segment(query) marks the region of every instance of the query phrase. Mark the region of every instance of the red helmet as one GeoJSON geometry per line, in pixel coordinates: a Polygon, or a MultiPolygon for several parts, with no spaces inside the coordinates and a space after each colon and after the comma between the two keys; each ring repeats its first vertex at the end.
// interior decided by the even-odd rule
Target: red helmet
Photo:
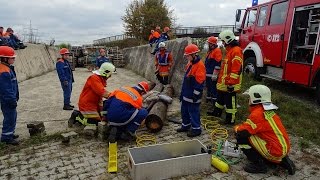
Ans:
{"type": "Polygon", "coordinates": [[[60,55],[69,54],[70,54],[69,50],[67,48],[63,48],[61,49],[60,50],[60,55]]]}
{"type": "Polygon", "coordinates": [[[149,91],[149,84],[145,81],[143,81],[139,83],[138,86],[143,89],[145,93],[149,91]]]}
{"type": "Polygon", "coordinates": [[[8,46],[0,46],[0,57],[4,57],[11,58],[16,57],[16,55],[14,49],[8,46]]]}
{"type": "Polygon", "coordinates": [[[184,54],[185,55],[196,54],[194,53],[200,52],[199,48],[195,44],[191,44],[187,46],[186,46],[184,54]]]}
{"type": "Polygon", "coordinates": [[[165,27],[164,30],[164,32],[167,32],[171,29],[169,27],[165,27]]]}
{"type": "Polygon", "coordinates": [[[208,38],[207,42],[212,44],[216,44],[217,42],[217,38],[213,36],[212,36],[208,38]]]}

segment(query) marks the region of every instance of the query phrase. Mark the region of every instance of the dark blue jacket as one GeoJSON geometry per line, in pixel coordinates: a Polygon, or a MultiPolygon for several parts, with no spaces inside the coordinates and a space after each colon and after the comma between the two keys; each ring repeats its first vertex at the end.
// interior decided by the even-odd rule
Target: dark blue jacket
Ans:
{"type": "Polygon", "coordinates": [[[182,100],[193,103],[199,103],[201,102],[201,98],[204,86],[204,82],[206,77],[206,73],[204,64],[201,60],[199,56],[197,56],[195,60],[188,64],[186,68],[186,72],[184,76],[181,93],[180,100],[182,100]]]}
{"type": "Polygon", "coordinates": [[[18,84],[15,71],[14,70],[14,66],[11,66],[7,64],[1,63],[0,64],[0,101],[2,106],[5,105],[7,105],[16,104],[16,103],[19,99],[19,95],[18,84]]]}
{"type": "Polygon", "coordinates": [[[59,78],[61,82],[67,81],[70,82],[70,81],[74,82],[74,80],[72,70],[70,64],[67,60],[61,59],[60,58],[56,64],[56,68],[59,78]]]}
{"type": "Polygon", "coordinates": [[[106,62],[110,62],[109,58],[108,58],[105,56],[99,56],[98,58],[97,56],[96,62],[96,66],[100,68],[101,65],[106,62]]]}
{"type": "Polygon", "coordinates": [[[166,33],[161,33],[161,34],[157,42],[159,43],[162,42],[169,40],[170,40],[170,38],[168,34],[166,33]]]}
{"type": "Polygon", "coordinates": [[[205,62],[205,64],[207,76],[211,77],[213,73],[214,69],[220,69],[222,56],[222,53],[220,48],[216,47],[215,49],[210,50],[207,54],[205,62]]]}

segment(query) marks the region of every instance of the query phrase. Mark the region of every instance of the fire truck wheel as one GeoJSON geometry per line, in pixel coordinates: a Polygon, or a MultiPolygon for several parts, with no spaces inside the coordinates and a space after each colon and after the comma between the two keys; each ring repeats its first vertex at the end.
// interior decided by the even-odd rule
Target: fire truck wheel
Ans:
{"type": "Polygon", "coordinates": [[[260,76],[259,70],[257,66],[256,65],[256,58],[254,57],[250,57],[246,59],[245,59],[243,72],[250,75],[251,76],[256,80],[260,81],[263,79],[260,76]]]}
{"type": "Polygon", "coordinates": [[[316,97],[318,105],[320,105],[320,82],[317,82],[316,87],[316,97]]]}

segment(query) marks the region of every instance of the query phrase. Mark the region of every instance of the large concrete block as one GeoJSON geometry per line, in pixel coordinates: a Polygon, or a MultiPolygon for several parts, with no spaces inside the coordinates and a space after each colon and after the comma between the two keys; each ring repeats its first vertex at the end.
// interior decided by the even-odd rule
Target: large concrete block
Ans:
{"type": "Polygon", "coordinates": [[[15,64],[14,64],[17,76],[18,81],[20,82],[33,77],[38,76],[51,71],[55,69],[55,63],[58,56],[57,55],[58,50],[53,47],[51,47],[41,44],[27,44],[28,47],[24,49],[20,49],[15,51],[17,55],[16,59],[15,64]]]}
{"type": "MultiPolygon", "coordinates": [[[[148,45],[144,45],[142,46],[133,47],[129,48],[125,48],[123,51],[125,63],[127,64],[126,67],[127,68],[146,78],[151,81],[156,81],[154,61],[155,57],[151,54],[152,48],[148,45]]],[[[167,49],[172,52],[174,62],[169,78],[174,88],[175,94],[177,96],[181,95],[180,94],[183,78],[185,72],[184,71],[187,61],[184,60],[183,56],[184,52],[184,48],[191,42],[191,38],[180,38],[169,41],[166,41],[167,49]]]]}

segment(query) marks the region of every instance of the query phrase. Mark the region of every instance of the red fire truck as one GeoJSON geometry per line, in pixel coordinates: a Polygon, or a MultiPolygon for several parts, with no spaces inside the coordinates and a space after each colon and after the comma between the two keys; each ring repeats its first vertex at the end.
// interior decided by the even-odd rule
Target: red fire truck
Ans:
{"type": "MultiPolygon", "coordinates": [[[[310,87],[316,87],[317,100],[320,105],[320,54],[319,50],[320,38],[319,34],[320,16],[320,0],[272,0],[272,1],[245,9],[246,10],[239,30],[240,34],[239,40],[244,53],[244,71],[253,74],[255,78],[259,79],[263,77],[270,78],[275,80],[292,82],[298,84],[310,87]]],[[[237,10],[236,21],[240,22],[241,10],[237,10]]]]}

